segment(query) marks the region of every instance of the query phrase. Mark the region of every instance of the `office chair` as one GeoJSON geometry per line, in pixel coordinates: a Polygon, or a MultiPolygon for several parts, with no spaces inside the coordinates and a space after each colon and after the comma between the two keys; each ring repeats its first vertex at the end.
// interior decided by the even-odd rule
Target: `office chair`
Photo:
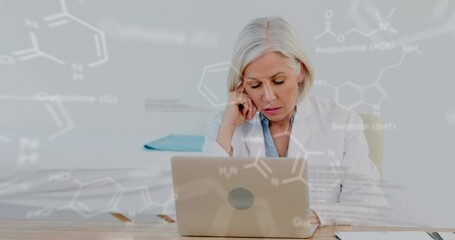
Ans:
{"type": "Polygon", "coordinates": [[[383,122],[381,117],[377,115],[370,114],[366,114],[362,113],[360,116],[363,121],[365,127],[364,131],[367,142],[369,146],[369,156],[375,164],[378,170],[380,175],[382,175],[383,148],[383,122]]]}

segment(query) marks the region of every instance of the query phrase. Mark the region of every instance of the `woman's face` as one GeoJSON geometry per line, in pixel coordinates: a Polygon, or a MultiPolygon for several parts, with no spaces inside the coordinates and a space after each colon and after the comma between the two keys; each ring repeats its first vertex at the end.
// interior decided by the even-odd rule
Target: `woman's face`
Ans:
{"type": "Polygon", "coordinates": [[[258,109],[262,113],[272,122],[288,121],[292,115],[295,108],[298,92],[298,84],[303,81],[304,72],[296,73],[295,69],[291,67],[291,63],[290,59],[277,52],[268,52],[249,64],[245,69],[243,73],[244,79],[244,89],[258,109]]]}

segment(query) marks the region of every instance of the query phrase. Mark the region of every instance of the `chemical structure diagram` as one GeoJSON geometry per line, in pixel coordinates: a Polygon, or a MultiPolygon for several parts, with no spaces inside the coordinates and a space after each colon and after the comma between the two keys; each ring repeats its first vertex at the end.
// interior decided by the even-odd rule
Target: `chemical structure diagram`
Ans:
{"type": "MultiPolygon", "coordinates": [[[[45,58],[59,65],[66,66],[70,66],[73,72],[73,79],[80,81],[84,80],[84,69],[95,67],[107,62],[109,60],[105,35],[102,31],[73,15],[68,10],[66,0],[60,0],[61,11],[60,13],[44,16],[41,21],[26,19],[24,21],[25,27],[29,30],[28,35],[31,47],[25,49],[13,51],[11,55],[0,55],[0,65],[4,65],[9,66],[13,65],[18,61],[26,61],[38,58],[45,58]],[[91,34],[91,39],[95,53],[91,60],[86,60],[86,63],[74,62],[70,62],[59,56],[59,53],[50,53],[53,49],[42,49],[40,39],[38,33],[46,27],[45,33],[53,37],[46,36],[45,40],[54,42],[57,41],[60,46],[64,46],[68,49],[73,49],[74,39],[69,42],[65,38],[66,32],[61,30],[67,25],[71,25],[81,31],[91,34]]],[[[81,36],[79,40],[83,41],[81,36]]]]}
{"type": "Polygon", "coordinates": [[[398,30],[393,27],[390,21],[396,9],[392,9],[389,13],[385,19],[381,15],[377,10],[376,15],[378,22],[378,28],[374,29],[367,32],[363,31],[358,28],[353,28],[349,30],[344,33],[335,33],[332,29],[332,20],[334,13],[332,9],[325,10],[325,30],[321,33],[314,37],[314,40],[317,40],[327,35],[334,37],[339,44],[345,42],[347,36],[353,33],[357,33],[365,37],[370,37],[375,34],[381,31],[386,33],[393,34],[398,34],[398,30]]]}
{"type": "MultiPolygon", "coordinates": [[[[42,23],[25,18],[25,25],[29,30],[28,35],[31,47],[15,51],[10,55],[0,55],[0,65],[11,66],[20,61],[27,61],[38,58],[43,58],[61,66],[70,66],[73,71],[73,80],[84,80],[84,69],[96,67],[109,61],[105,37],[103,32],[69,13],[65,0],[59,0],[63,12],[43,17],[42,23]],[[50,52],[42,47],[38,32],[44,27],[57,30],[67,24],[78,24],[92,32],[92,37],[96,59],[85,63],[73,62],[50,52]]],[[[48,182],[63,181],[73,181],[78,187],[73,199],[65,206],[58,208],[46,208],[28,213],[28,217],[48,216],[55,211],[67,209],[76,211],[81,215],[88,218],[107,212],[122,211],[123,198],[132,195],[140,196],[138,200],[137,208],[128,212],[129,217],[134,218],[135,214],[139,213],[150,207],[161,208],[167,214],[174,201],[171,195],[165,202],[159,203],[151,199],[150,191],[145,187],[125,188],[111,178],[104,178],[88,182],[83,182],[78,179],[73,179],[69,171],[64,173],[49,175],[48,182]],[[109,187],[111,198],[102,210],[98,210],[97,203],[83,200],[93,192],[104,187],[109,187]]],[[[363,86],[352,81],[337,85],[332,84],[326,79],[315,80],[315,86],[329,88],[335,92],[335,101],[341,105],[352,108],[362,105],[372,108],[374,114],[380,115],[380,106],[388,95],[386,91],[381,84],[385,72],[401,66],[408,54],[413,53],[418,55],[422,53],[417,44],[403,46],[401,58],[396,63],[383,67],[379,70],[379,74],[374,82],[363,86]],[[345,93],[350,91],[357,94],[359,100],[347,103],[343,101],[345,93]]],[[[18,148],[24,151],[18,157],[18,165],[36,164],[38,156],[38,150],[42,140],[52,141],[71,130],[75,126],[62,102],[56,101],[54,102],[44,103],[44,107],[59,130],[46,136],[41,140],[35,137],[25,137],[18,140],[18,148]]],[[[367,32],[355,28],[343,33],[336,33],[332,28],[333,10],[326,10],[325,15],[325,31],[315,37],[314,40],[318,40],[326,36],[332,36],[339,43],[344,43],[351,34],[357,33],[367,38],[381,31],[392,35],[399,33],[390,22],[396,9],[392,9],[384,19],[377,11],[378,28],[367,32]]],[[[199,93],[214,107],[226,106],[217,91],[211,87],[207,77],[213,74],[223,73],[233,67],[229,61],[221,63],[209,65],[204,68],[198,87],[199,93]]],[[[257,154],[255,163],[244,166],[244,169],[255,169],[266,179],[270,180],[272,185],[276,186],[296,181],[301,181],[306,184],[302,176],[307,165],[298,160],[300,156],[297,157],[292,170],[293,177],[286,179],[280,179],[274,178],[272,169],[257,154]]],[[[332,152],[308,151],[297,139],[291,138],[302,150],[304,159],[313,156],[331,156],[332,152]]],[[[218,174],[230,177],[242,170],[232,167],[218,169],[218,174]]],[[[0,135],[0,143],[13,143],[17,140],[5,135],[0,135]]],[[[451,114],[448,118],[453,125],[455,125],[455,114],[451,114]]],[[[294,219],[296,225],[301,225],[301,219],[294,219]]],[[[2,4],[7,0],[0,0],[0,13],[2,10],[2,4]]],[[[36,100],[32,96],[30,100],[36,100]]]]}
{"type": "MultiPolygon", "coordinates": [[[[8,66],[12,66],[21,61],[28,61],[39,58],[43,58],[62,66],[70,66],[73,72],[73,79],[80,81],[84,80],[84,69],[95,67],[107,62],[109,60],[107,51],[106,38],[103,32],[77,17],[69,13],[66,0],[59,0],[61,12],[43,17],[41,21],[24,18],[24,24],[27,29],[31,47],[24,49],[13,51],[11,55],[4,55],[0,54],[0,65],[8,66]],[[75,28],[81,32],[87,33],[88,42],[92,41],[94,53],[92,57],[85,59],[85,63],[77,62],[73,62],[63,57],[69,57],[62,53],[54,52],[52,48],[44,49],[41,43],[46,41],[49,46],[49,41],[56,42],[67,49],[72,49],[75,42],[82,42],[83,35],[78,36],[79,40],[64,38],[68,33],[64,31],[66,26],[75,28]]],[[[45,110],[53,121],[57,128],[56,132],[51,132],[47,135],[42,137],[27,136],[18,139],[4,134],[0,134],[0,143],[8,144],[17,143],[19,149],[16,164],[19,169],[27,169],[38,162],[39,150],[42,142],[52,141],[70,131],[74,128],[74,123],[63,102],[57,99],[44,98],[38,94],[34,96],[0,95],[0,100],[11,101],[27,101],[33,104],[43,105],[45,110]]],[[[1,6],[6,6],[7,1],[1,1],[1,6]]],[[[101,96],[99,101],[102,102],[101,96]]]]}
{"type": "MultiPolygon", "coordinates": [[[[286,184],[293,182],[298,181],[302,182],[304,184],[308,184],[304,176],[307,170],[307,162],[301,159],[308,159],[314,156],[325,156],[329,158],[333,158],[335,153],[331,150],[325,151],[313,151],[307,150],[300,140],[296,139],[292,134],[290,138],[291,143],[298,147],[297,155],[293,156],[294,160],[293,166],[291,170],[292,177],[285,179],[280,179],[274,176],[273,169],[265,162],[263,157],[265,149],[261,148],[256,154],[254,162],[247,164],[243,166],[243,170],[250,169],[254,169],[258,171],[266,180],[270,180],[272,186],[278,186],[286,184]]],[[[242,169],[239,169],[235,166],[231,166],[229,167],[220,167],[218,170],[218,174],[225,177],[229,179],[230,177],[239,173],[242,169]]]]}
{"type": "MultiPolygon", "coordinates": [[[[165,201],[159,202],[152,200],[152,196],[150,191],[145,185],[141,186],[125,187],[120,184],[112,177],[104,177],[97,179],[83,182],[70,171],[60,171],[49,174],[46,179],[47,184],[51,185],[55,183],[65,182],[74,186],[69,190],[75,194],[67,203],[59,207],[46,207],[27,212],[27,218],[38,218],[47,217],[59,211],[73,211],[85,218],[92,218],[107,213],[121,213],[129,219],[133,221],[138,214],[151,209],[162,214],[173,214],[174,199],[173,194],[169,193],[169,197],[165,201]],[[103,197],[98,199],[94,197],[100,194],[101,192],[103,197]]],[[[28,185],[29,189],[32,186],[28,185]]]]}
{"type": "MultiPolygon", "coordinates": [[[[321,151],[310,151],[306,149],[300,141],[291,135],[291,141],[300,149],[294,157],[292,169],[290,169],[290,173],[291,177],[281,179],[275,175],[272,167],[265,161],[263,156],[264,150],[262,147],[257,153],[254,162],[245,164],[240,170],[237,166],[229,166],[219,167],[218,171],[218,175],[228,179],[236,175],[241,171],[245,171],[249,169],[257,170],[266,182],[270,180],[271,187],[282,187],[287,184],[297,182],[307,186],[309,190],[316,188],[320,190],[324,190],[324,186],[319,186],[315,187],[312,183],[308,181],[309,167],[307,161],[304,161],[314,156],[320,156],[330,158],[334,158],[335,154],[333,150],[321,151]]],[[[316,168],[311,170],[313,177],[323,179],[329,176],[339,175],[340,165],[338,161],[330,161],[329,167],[324,170],[316,168]]],[[[306,225],[307,219],[303,219],[296,215],[292,220],[294,227],[298,228],[306,225]]],[[[230,213],[223,212],[225,215],[230,213]]]]}
{"type": "MultiPolygon", "coordinates": [[[[391,70],[402,66],[407,56],[411,54],[420,55],[422,54],[418,44],[406,44],[401,48],[401,56],[397,62],[386,66],[381,67],[375,81],[364,85],[358,84],[352,81],[347,81],[338,85],[332,84],[326,79],[315,80],[315,87],[331,89],[334,93],[334,101],[338,104],[348,108],[355,108],[359,106],[365,106],[371,108],[373,114],[380,115],[380,106],[388,95],[382,84],[384,73],[391,70]],[[344,99],[346,95],[357,96],[355,101],[348,102],[344,99]]],[[[346,43],[347,37],[355,33],[366,38],[370,38],[376,34],[383,33],[390,35],[396,35],[400,32],[393,25],[391,21],[397,9],[391,9],[384,18],[377,10],[375,13],[378,24],[377,28],[369,31],[363,31],[358,28],[353,28],[343,33],[337,33],[332,28],[331,22],[334,16],[334,11],[330,9],[325,11],[325,30],[313,38],[318,40],[325,36],[330,36],[336,39],[337,43],[346,43]]],[[[204,67],[198,87],[198,91],[212,106],[216,107],[225,106],[226,104],[221,98],[219,89],[214,86],[212,79],[217,79],[216,84],[220,85],[218,76],[222,75],[225,79],[228,71],[234,69],[239,75],[239,70],[234,67],[229,61],[208,65],[204,67]]],[[[274,179],[272,169],[259,157],[264,154],[258,153],[254,163],[245,166],[245,169],[256,169],[264,178],[269,180],[274,185],[284,184],[295,181],[303,181],[302,175],[306,166],[302,164],[296,159],[292,173],[294,177],[287,179],[274,179]]],[[[301,149],[302,155],[305,159],[313,155],[320,156],[333,157],[334,153],[329,150],[325,152],[307,150],[297,139],[290,138],[301,149]]],[[[400,49],[395,46],[392,42],[382,42],[370,45],[370,50],[372,51],[400,49]]],[[[218,174],[229,178],[239,173],[242,169],[232,166],[220,168],[218,174]]],[[[333,174],[338,174],[336,163],[331,163],[330,169],[334,170],[333,174]]]]}
{"type": "MultiPolygon", "coordinates": [[[[371,113],[375,115],[380,115],[380,106],[388,95],[381,83],[383,79],[384,72],[402,66],[406,56],[410,54],[421,55],[422,53],[417,44],[409,44],[403,46],[401,56],[397,63],[381,67],[375,81],[369,84],[361,85],[352,81],[346,81],[338,85],[331,84],[329,80],[325,79],[321,79],[315,80],[315,87],[326,88],[331,90],[333,99],[336,103],[347,108],[356,108],[362,106],[371,109],[371,113]]],[[[328,9],[325,13],[326,22],[325,23],[325,30],[314,38],[315,41],[325,36],[331,36],[335,38],[338,43],[345,43],[346,37],[353,33],[357,33],[365,38],[369,38],[378,33],[383,32],[392,35],[398,34],[399,30],[395,29],[390,21],[396,9],[392,9],[384,19],[377,10],[375,13],[378,23],[377,28],[367,32],[361,30],[355,27],[342,34],[338,34],[333,31],[331,26],[331,22],[334,14],[332,9],[328,9]]],[[[331,47],[323,49],[317,46],[316,53],[333,53],[372,51],[381,51],[398,49],[396,43],[390,42],[382,42],[372,43],[368,48],[366,45],[350,46],[351,47],[343,46],[331,47]]]]}
{"type": "Polygon", "coordinates": [[[369,84],[362,86],[352,81],[347,81],[337,86],[330,83],[325,79],[320,79],[315,81],[315,86],[330,88],[334,93],[334,101],[338,104],[347,108],[355,108],[362,105],[371,108],[374,115],[380,115],[380,105],[385,100],[388,95],[386,91],[381,84],[382,77],[385,72],[391,69],[398,68],[402,65],[407,55],[413,53],[421,56],[421,51],[419,50],[418,45],[411,45],[402,47],[402,54],[397,63],[382,67],[381,68],[375,81],[369,84]],[[352,101],[346,100],[345,96],[349,96],[356,96],[357,101],[352,101]]]}
{"type": "MultiPolygon", "coordinates": [[[[70,131],[75,127],[72,119],[62,102],[58,101],[44,103],[44,107],[55,124],[57,128],[56,130],[48,133],[44,136],[31,136],[13,137],[4,134],[0,136],[0,143],[7,144],[16,144],[17,146],[16,168],[24,170],[29,169],[38,164],[39,156],[39,151],[43,142],[50,142],[70,131]]],[[[34,100],[32,97],[25,100],[34,100]]]]}
{"type": "Polygon", "coordinates": [[[204,67],[199,84],[197,89],[200,94],[214,107],[220,107],[228,105],[224,99],[221,99],[221,96],[225,95],[225,90],[220,88],[219,89],[220,83],[220,79],[224,79],[221,77],[227,75],[227,72],[231,69],[236,72],[240,75],[239,70],[233,66],[230,61],[229,61],[208,65],[204,67]]]}
{"type": "MultiPolygon", "coordinates": [[[[372,114],[380,115],[380,106],[383,101],[387,97],[387,93],[381,84],[382,77],[385,71],[401,66],[407,54],[414,53],[421,56],[422,52],[417,44],[411,45],[404,45],[402,49],[402,54],[398,63],[387,66],[381,68],[374,82],[362,86],[352,81],[347,81],[337,86],[329,83],[327,79],[315,80],[315,86],[329,88],[334,92],[334,101],[339,104],[348,108],[354,108],[362,105],[371,108],[372,114]],[[357,96],[359,100],[353,101],[346,101],[346,96],[357,96]]],[[[213,107],[221,107],[227,104],[222,98],[225,94],[225,90],[220,88],[219,80],[221,75],[225,76],[229,70],[235,70],[239,75],[239,70],[234,67],[229,61],[208,65],[204,67],[198,87],[198,91],[213,107]]],[[[392,9],[385,18],[376,10],[376,15],[378,23],[378,27],[368,32],[364,32],[357,28],[353,28],[342,34],[336,34],[331,27],[331,21],[334,15],[333,10],[329,9],[325,11],[326,26],[324,31],[316,36],[313,40],[317,40],[326,35],[332,36],[336,38],[337,42],[341,43],[345,42],[347,36],[355,32],[367,38],[381,31],[391,34],[398,34],[398,30],[395,29],[390,21],[396,9],[392,9]]],[[[391,42],[382,42],[369,45],[371,50],[392,50],[397,47],[391,42]]]]}

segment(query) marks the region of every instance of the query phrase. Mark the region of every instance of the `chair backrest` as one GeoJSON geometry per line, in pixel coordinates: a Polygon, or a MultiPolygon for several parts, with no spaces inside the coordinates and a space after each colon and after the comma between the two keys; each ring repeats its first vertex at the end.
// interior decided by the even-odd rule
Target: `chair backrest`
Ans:
{"type": "Polygon", "coordinates": [[[363,121],[365,127],[364,131],[367,142],[369,146],[369,156],[376,165],[379,172],[382,175],[383,148],[383,122],[381,117],[377,115],[369,114],[359,114],[363,121]]]}

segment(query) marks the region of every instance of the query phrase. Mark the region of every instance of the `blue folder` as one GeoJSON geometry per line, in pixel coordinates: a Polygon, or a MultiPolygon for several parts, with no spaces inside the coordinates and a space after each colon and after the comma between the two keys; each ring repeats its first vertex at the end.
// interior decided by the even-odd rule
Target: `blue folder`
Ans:
{"type": "Polygon", "coordinates": [[[145,148],[150,150],[167,151],[177,151],[196,152],[200,152],[204,141],[204,136],[194,135],[168,135],[168,136],[152,141],[144,145],[145,148]]]}

